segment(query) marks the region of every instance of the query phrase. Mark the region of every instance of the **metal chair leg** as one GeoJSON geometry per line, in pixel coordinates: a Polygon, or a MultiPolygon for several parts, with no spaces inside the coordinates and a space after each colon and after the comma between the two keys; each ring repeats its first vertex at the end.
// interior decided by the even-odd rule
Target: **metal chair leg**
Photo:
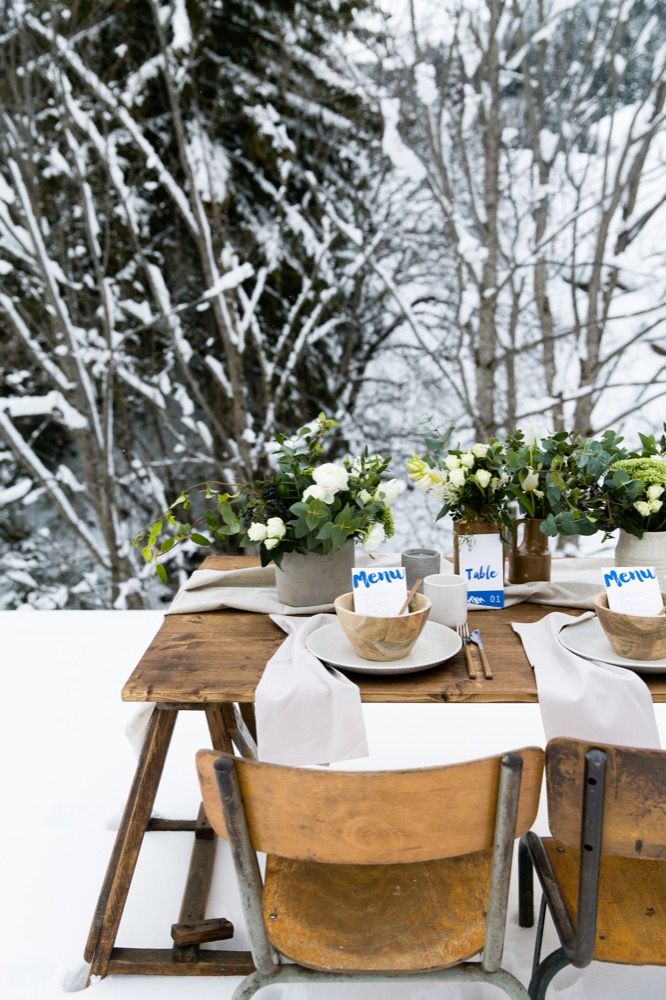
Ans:
{"type": "Polygon", "coordinates": [[[564,953],[563,949],[559,948],[546,957],[537,967],[533,972],[528,989],[530,1000],[545,1000],[546,992],[548,986],[553,977],[563,968],[571,963],[564,953]]]}
{"type": "Polygon", "coordinates": [[[521,838],[518,848],[518,887],[519,921],[519,927],[532,927],[534,923],[534,900],[533,867],[529,850],[525,842],[521,838]]]}

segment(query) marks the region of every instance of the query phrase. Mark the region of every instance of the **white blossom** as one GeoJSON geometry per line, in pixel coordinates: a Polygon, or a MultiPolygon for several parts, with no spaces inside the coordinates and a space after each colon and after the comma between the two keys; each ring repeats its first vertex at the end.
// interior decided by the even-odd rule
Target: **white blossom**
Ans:
{"type": "MultiPolygon", "coordinates": [[[[267,520],[266,526],[269,537],[279,539],[283,538],[286,533],[286,526],[282,518],[276,517],[272,517],[267,520]]],[[[274,546],[266,546],[270,548],[274,546]]]]}
{"type": "Polygon", "coordinates": [[[261,542],[266,539],[268,532],[265,524],[258,522],[253,522],[249,527],[247,533],[249,539],[254,542],[261,542]]]}
{"type": "Polygon", "coordinates": [[[302,500],[306,501],[310,498],[315,499],[327,504],[331,504],[335,497],[335,491],[326,488],[315,484],[308,487],[303,494],[302,500]]]}
{"type": "Polygon", "coordinates": [[[475,455],[470,451],[463,453],[460,457],[460,464],[469,469],[473,468],[475,464],[475,455]]]}
{"type": "Polygon", "coordinates": [[[454,468],[450,471],[449,482],[455,487],[460,487],[464,486],[466,479],[466,473],[464,468],[454,468]]]}
{"type": "Polygon", "coordinates": [[[488,487],[492,477],[490,472],[488,470],[480,469],[476,472],[475,477],[477,482],[482,489],[488,487]]]}
{"type": "Polygon", "coordinates": [[[348,484],[349,474],[346,467],[332,463],[325,463],[313,470],[312,476],[316,484],[334,492],[335,493],[346,488],[348,484]]]}
{"type": "Polygon", "coordinates": [[[372,525],[365,537],[362,548],[364,552],[369,553],[373,551],[381,545],[385,539],[385,530],[382,524],[377,523],[372,525]]]}

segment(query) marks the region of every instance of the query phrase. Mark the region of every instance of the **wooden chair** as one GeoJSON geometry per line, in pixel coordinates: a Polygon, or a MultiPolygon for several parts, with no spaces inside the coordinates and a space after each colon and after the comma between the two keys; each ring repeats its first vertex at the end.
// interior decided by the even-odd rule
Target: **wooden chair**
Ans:
{"type": "Polygon", "coordinates": [[[276,766],[203,749],[196,757],[206,814],[216,833],[230,841],[256,969],[235,991],[232,1000],[244,1000],[274,981],[381,981],[408,977],[419,980],[489,980],[512,998],[529,1000],[525,988],[501,966],[512,852],[515,839],[532,825],[538,805],[543,759],[541,748],[529,748],[495,757],[443,767],[391,772],[345,772],[276,766]],[[263,886],[256,852],[267,855],[263,886]]]}
{"type": "Polygon", "coordinates": [[[600,745],[568,739],[554,739],[546,747],[546,776],[550,838],[542,838],[531,832],[522,838],[519,849],[519,921],[522,927],[533,925],[532,870],[536,870],[542,889],[542,896],[529,994],[532,1000],[542,1000],[554,975],[568,964],[582,968],[594,961],[636,965],[666,965],[666,752],[600,745]],[[545,914],[550,911],[561,945],[540,962],[545,914]]]}

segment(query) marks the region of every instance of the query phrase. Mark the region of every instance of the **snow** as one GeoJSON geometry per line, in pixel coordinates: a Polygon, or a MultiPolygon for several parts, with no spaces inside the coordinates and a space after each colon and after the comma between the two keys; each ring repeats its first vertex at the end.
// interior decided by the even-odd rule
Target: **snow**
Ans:
{"type": "MultiPolygon", "coordinates": [[[[146,611],[0,611],[0,634],[3,649],[5,721],[2,730],[5,811],[0,858],[0,878],[3,888],[0,969],[0,996],[5,1000],[61,1000],[84,985],[87,969],[81,956],[135,765],[134,750],[124,730],[134,731],[141,720],[141,707],[121,702],[120,689],[161,623],[162,613],[146,611]]],[[[365,709],[371,752],[370,762],[357,762],[359,767],[409,767],[484,754],[543,741],[537,705],[367,705],[365,709]],[[405,728],[405,740],[397,742],[395,732],[405,728]]],[[[183,881],[188,868],[191,834],[148,833],[118,935],[118,946],[170,947],[169,926],[177,920],[183,881]]],[[[633,1000],[665,994],[666,970],[599,965],[580,971],[569,969],[559,973],[549,991],[549,1000],[633,1000]]],[[[209,742],[200,712],[184,712],[179,716],[155,811],[169,819],[195,816],[199,799],[193,761],[195,750],[209,742]]],[[[412,986],[398,984],[271,988],[259,995],[267,1000],[495,1000],[498,991],[478,985],[412,986]]],[[[239,978],[159,977],[110,977],[92,984],[85,996],[92,1000],[229,1000],[239,978]]],[[[219,946],[244,950],[247,941],[226,845],[220,845],[208,916],[226,916],[235,923],[237,936],[219,946]]],[[[524,982],[528,981],[534,931],[517,927],[514,877],[504,964],[524,982]]],[[[666,705],[655,706],[662,737],[666,736],[666,705]]],[[[545,829],[543,808],[535,827],[545,829]]],[[[546,946],[554,943],[548,927],[546,946]]]]}

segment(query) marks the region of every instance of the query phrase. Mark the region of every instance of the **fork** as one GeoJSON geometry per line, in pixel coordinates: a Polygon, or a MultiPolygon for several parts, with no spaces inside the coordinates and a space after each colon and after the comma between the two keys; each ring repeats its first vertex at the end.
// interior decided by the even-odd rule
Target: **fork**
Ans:
{"type": "Polygon", "coordinates": [[[469,632],[468,624],[465,622],[456,624],[456,631],[462,640],[467,664],[468,674],[470,679],[476,679],[477,675],[472,658],[471,649],[472,641],[469,632]]]}

